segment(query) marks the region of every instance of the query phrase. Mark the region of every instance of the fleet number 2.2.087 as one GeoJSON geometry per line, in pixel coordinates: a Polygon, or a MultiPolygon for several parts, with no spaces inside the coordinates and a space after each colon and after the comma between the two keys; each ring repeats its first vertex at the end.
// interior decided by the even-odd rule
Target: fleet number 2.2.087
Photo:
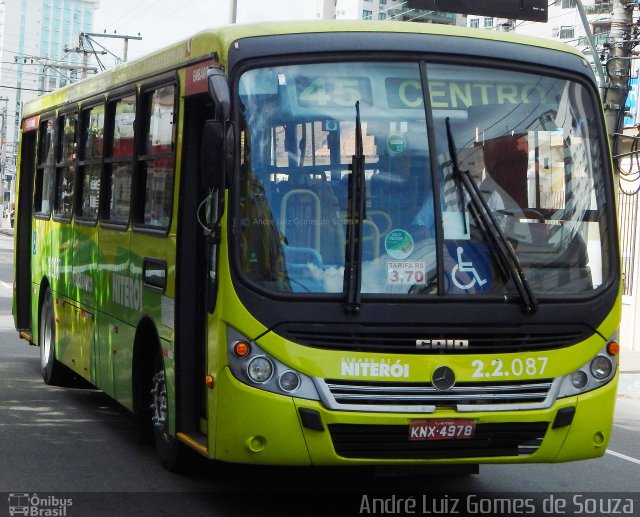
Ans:
{"type": "Polygon", "coordinates": [[[472,361],[471,365],[475,370],[471,377],[478,378],[512,377],[519,377],[525,375],[530,377],[544,374],[546,368],[548,357],[525,357],[523,358],[514,358],[509,361],[504,362],[500,359],[494,359],[488,364],[482,360],[476,360],[472,361]]]}

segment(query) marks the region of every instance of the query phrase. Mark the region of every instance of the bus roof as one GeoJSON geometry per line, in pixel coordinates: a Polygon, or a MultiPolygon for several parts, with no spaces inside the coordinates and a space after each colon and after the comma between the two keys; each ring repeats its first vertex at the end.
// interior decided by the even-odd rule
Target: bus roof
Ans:
{"type": "Polygon", "coordinates": [[[204,30],[185,40],[180,41],[154,52],[50,93],[37,97],[26,102],[23,109],[23,119],[47,108],[69,102],[76,102],[102,91],[106,91],[142,78],[200,61],[215,55],[220,63],[226,64],[228,59],[228,51],[234,42],[247,38],[275,35],[286,35],[320,33],[348,33],[359,32],[366,33],[419,34],[439,36],[450,36],[489,41],[504,41],[516,44],[550,49],[573,54],[582,57],[582,53],[569,45],[550,40],[501,32],[491,31],[447,25],[386,21],[351,21],[330,20],[318,21],[274,22],[230,25],[204,30]]]}

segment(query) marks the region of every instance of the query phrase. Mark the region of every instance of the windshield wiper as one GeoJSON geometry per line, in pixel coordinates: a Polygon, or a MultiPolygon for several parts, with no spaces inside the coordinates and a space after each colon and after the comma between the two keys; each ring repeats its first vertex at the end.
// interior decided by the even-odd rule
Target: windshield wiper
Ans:
{"type": "Polygon", "coordinates": [[[359,312],[361,295],[363,222],[365,217],[366,192],[365,187],[365,160],[360,115],[359,100],[355,104],[356,113],[355,126],[355,153],[352,157],[351,172],[348,183],[347,229],[346,238],[344,284],[343,288],[346,295],[346,311],[355,313],[359,312]]]}
{"type": "Polygon", "coordinates": [[[449,151],[451,158],[454,179],[459,190],[462,185],[469,195],[475,214],[487,232],[492,244],[491,248],[505,268],[508,274],[513,280],[522,301],[524,313],[535,313],[538,308],[537,300],[527,280],[521,265],[511,245],[500,228],[478,186],[472,178],[469,172],[460,170],[456,148],[448,116],[445,120],[449,151]]]}

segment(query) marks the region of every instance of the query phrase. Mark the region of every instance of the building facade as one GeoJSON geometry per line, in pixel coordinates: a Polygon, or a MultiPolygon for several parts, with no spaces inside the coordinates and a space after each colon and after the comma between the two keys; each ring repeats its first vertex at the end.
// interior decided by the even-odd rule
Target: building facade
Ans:
{"type": "Polygon", "coordinates": [[[413,9],[407,7],[407,2],[402,0],[335,0],[335,2],[325,1],[323,15],[324,19],[344,19],[353,20],[357,19],[370,20],[384,20],[407,21],[427,23],[436,23],[456,25],[465,25],[465,16],[437,11],[413,9]]]}
{"type": "Polygon", "coordinates": [[[92,31],[94,11],[99,5],[99,0],[0,0],[0,51],[1,57],[0,78],[0,109],[4,114],[2,122],[3,131],[2,140],[3,152],[0,165],[4,181],[4,205],[10,203],[10,183],[15,171],[15,158],[21,109],[22,103],[44,92],[53,90],[75,81],[86,67],[83,53],[79,51],[79,33],[92,31]]]}
{"type": "MultiPolygon", "coordinates": [[[[586,31],[576,4],[576,0],[550,0],[548,8],[548,22],[544,23],[473,15],[467,16],[467,26],[492,30],[511,31],[520,34],[558,40],[569,44],[582,50],[588,58],[592,58],[586,31]]],[[[598,50],[603,50],[610,40],[612,6],[610,1],[598,0],[581,0],[598,50]]]]}

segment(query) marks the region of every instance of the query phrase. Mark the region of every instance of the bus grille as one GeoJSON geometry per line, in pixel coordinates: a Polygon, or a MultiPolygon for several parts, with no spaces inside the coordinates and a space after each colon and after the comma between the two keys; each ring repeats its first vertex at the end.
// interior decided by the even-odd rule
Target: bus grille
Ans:
{"type": "Polygon", "coordinates": [[[347,458],[396,459],[425,459],[470,458],[506,456],[511,457],[530,455],[537,451],[542,442],[548,427],[548,422],[536,422],[532,423],[495,423],[477,424],[474,438],[467,440],[412,441],[408,439],[408,425],[371,425],[333,424],[328,426],[335,450],[339,456],[347,458]]]}
{"type": "Polygon", "coordinates": [[[427,326],[395,326],[327,324],[297,324],[290,323],[279,325],[274,331],[289,340],[309,347],[333,350],[387,353],[435,354],[500,353],[556,349],[574,345],[588,338],[594,332],[581,325],[568,325],[560,330],[557,326],[531,325],[466,327],[462,325],[454,328],[447,328],[427,326]],[[469,343],[467,348],[438,348],[418,347],[416,342],[424,340],[464,340],[469,343]]]}
{"type": "Polygon", "coordinates": [[[430,383],[422,383],[408,382],[404,383],[326,379],[320,390],[326,405],[332,409],[373,411],[410,412],[433,412],[437,408],[453,408],[459,411],[494,411],[516,409],[535,409],[549,407],[552,402],[553,379],[496,383],[460,383],[446,391],[439,391],[430,383]]]}

